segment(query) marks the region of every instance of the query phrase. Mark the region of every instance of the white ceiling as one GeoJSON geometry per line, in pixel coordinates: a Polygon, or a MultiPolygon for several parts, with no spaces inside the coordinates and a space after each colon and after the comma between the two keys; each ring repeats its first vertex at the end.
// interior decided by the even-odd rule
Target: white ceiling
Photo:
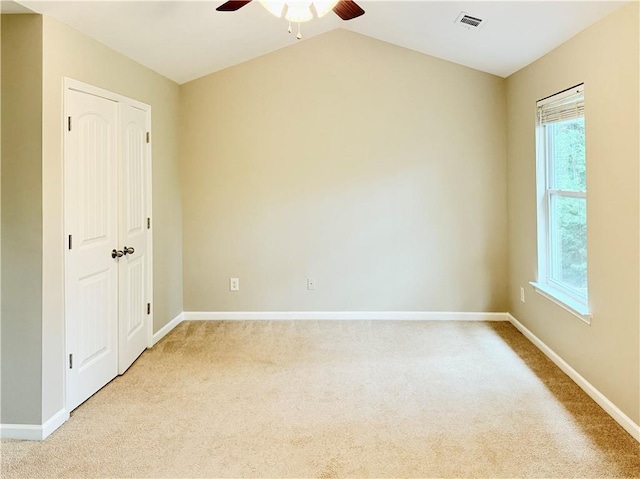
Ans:
{"type": "MultiPolygon", "coordinates": [[[[534,61],[587,27],[628,2],[608,1],[378,1],[357,0],[367,14],[350,21],[343,21],[333,14],[302,24],[303,40],[337,28],[342,28],[483,71],[505,77],[534,61]],[[486,20],[486,24],[478,31],[468,30],[453,23],[461,11],[486,20]]],[[[295,34],[287,34],[287,21],[270,15],[256,0],[236,12],[218,12],[214,9],[223,1],[144,1],[140,2],[68,1],[41,1],[19,0],[20,4],[36,12],[54,17],[178,83],[183,83],[296,43],[295,34]]]]}

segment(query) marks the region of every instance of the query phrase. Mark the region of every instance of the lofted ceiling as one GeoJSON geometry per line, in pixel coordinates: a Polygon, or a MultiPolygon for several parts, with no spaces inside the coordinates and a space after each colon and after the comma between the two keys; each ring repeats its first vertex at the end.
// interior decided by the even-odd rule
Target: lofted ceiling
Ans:
{"type": "MultiPolygon", "coordinates": [[[[303,41],[336,28],[341,28],[503,77],[511,74],[547,53],[579,32],[629,2],[606,1],[377,1],[357,0],[367,14],[349,21],[343,21],[331,12],[325,17],[302,24],[303,41]],[[486,21],[480,29],[467,29],[454,23],[461,11],[486,21]]],[[[30,10],[53,17],[178,83],[183,83],[296,43],[295,34],[287,34],[287,21],[274,17],[256,0],[236,12],[218,12],[214,9],[223,1],[40,1],[20,0],[18,5],[5,1],[4,10],[30,10]]]]}

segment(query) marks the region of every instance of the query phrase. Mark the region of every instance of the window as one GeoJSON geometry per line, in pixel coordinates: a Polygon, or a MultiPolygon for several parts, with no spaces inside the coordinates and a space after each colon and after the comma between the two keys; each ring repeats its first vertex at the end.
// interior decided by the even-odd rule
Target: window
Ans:
{"type": "Polygon", "coordinates": [[[580,85],[539,101],[537,105],[537,143],[538,239],[538,281],[533,284],[537,291],[588,322],[587,241],[587,207],[584,100],[584,85],[580,85]]]}

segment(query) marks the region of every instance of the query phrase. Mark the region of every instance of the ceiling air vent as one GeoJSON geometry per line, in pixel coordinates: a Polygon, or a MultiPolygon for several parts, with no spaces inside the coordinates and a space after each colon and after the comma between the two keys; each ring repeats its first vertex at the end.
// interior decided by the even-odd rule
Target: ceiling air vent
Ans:
{"type": "Polygon", "coordinates": [[[467,29],[472,30],[479,30],[487,22],[483,19],[479,18],[475,16],[472,16],[462,11],[454,23],[455,23],[467,29]]]}

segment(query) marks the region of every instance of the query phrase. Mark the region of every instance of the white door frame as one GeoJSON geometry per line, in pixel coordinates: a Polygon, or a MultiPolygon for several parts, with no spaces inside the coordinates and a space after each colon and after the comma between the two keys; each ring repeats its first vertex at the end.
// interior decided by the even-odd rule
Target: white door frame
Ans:
{"type": "MultiPolygon", "coordinates": [[[[147,124],[150,132],[152,127],[151,120],[151,106],[130,98],[65,76],[63,80],[63,131],[67,126],[67,91],[76,91],[93,95],[120,103],[124,103],[145,111],[147,124]]],[[[153,317],[154,313],[153,302],[153,220],[147,236],[147,267],[148,301],[152,305],[150,313],[145,317],[147,333],[147,350],[153,346],[153,317]]],[[[69,369],[67,364],[68,352],[67,305],[66,283],[67,261],[67,255],[64,251],[64,274],[63,279],[64,294],[65,344],[64,348],[65,354],[62,360],[65,368],[64,383],[64,399],[65,409],[68,410],[67,373],[69,369]]],[[[145,169],[145,181],[147,210],[147,216],[152,219],[152,143],[150,137],[148,147],[147,163],[145,169]]],[[[68,195],[66,181],[66,171],[68,163],[68,150],[66,144],[66,135],[63,134],[63,212],[63,223],[64,239],[68,234],[66,220],[66,205],[68,195]]],[[[65,249],[68,242],[63,241],[65,249]]]]}

